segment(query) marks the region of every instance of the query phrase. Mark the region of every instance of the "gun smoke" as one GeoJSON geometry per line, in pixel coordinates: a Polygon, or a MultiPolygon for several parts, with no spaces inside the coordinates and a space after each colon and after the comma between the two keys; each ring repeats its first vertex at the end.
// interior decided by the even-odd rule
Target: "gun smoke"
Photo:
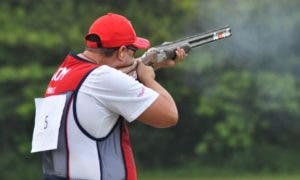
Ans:
{"type": "MultiPolygon", "coordinates": [[[[298,48],[300,44],[300,37],[298,32],[300,25],[300,15],[299,11],[300,3],[298,2],[275,1],[270,0],[254,1],[246,1],[230,0],[226,1],[214,0],[209,1],[203,1],[200,5],[199,10],[200,14],[199,19],[201,27],[205,29],[226,25],[230,25],[233,33],[233,36],[215,45],[208,45],[219,51],[220,45],[224,55],[229,55],[237,66],[241,66],[249,68],[265,68],[285,72],[290,70],[290,64],[285,60],[292,59],[298,56],[300,52],[298,48]],[[204,14],[209,12],[209,19],[202,19],[201,14],[204,14]]],[[[295,68],[293,71],[297,71],[295,68]]]]}
{"type": "MultiPolygon", "coordinates": [[[[189,33],[200,27],[203,30],[226,25],[230,26],[233,34],[230,38],[207,45],[202,49],[202,47],[194,53],[200,57],[202,53],[208,53],[212,54],[214,62],[229,63],[239,69],[246,69],[256,75],[257,91],[258,97],[262,99],[262,109],[272,108],[275,103],[274,112],[278,111],[297,113],[299,95],[298,90],[300,82],[300,38],[299,34],[300,22],[300,1],[283,1],[263,0],[259,1],[233,0],[223,1],[219,0],[201,1],[199,9],[199,25],[193,29],[188,29],[189,33]],[[256,72],[260,73],[263,72],[263,76],[257,75],[256,72]],[[290,104],[293,104],[295,108],[291,108],[290,104]]],[[[291,123],[284,113],[272,120],[281,122],[274,129],[280,129],[282,125],[291,123]]],[[[199,77],[197,81],[201,79],[205,79],[205,77],[199,77]]]]}

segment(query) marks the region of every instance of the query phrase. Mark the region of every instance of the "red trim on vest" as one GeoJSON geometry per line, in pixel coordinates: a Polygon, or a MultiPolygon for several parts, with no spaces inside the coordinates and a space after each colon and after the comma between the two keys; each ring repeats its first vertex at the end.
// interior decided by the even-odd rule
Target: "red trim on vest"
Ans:
{"type": "Polygon", "coordinates": [[[136,180],[137,178],[136,168],[134,159],[133,154],[131,147],[131,145],[129,137],[129,133],[127,125],[125,121],[122,122],[122,123],[121,142],[122,150],[125,164],[126,172],[126,180],[136,180]]]}
{"type": "Polygon", "coordinates": [[[84,60],[79,60],[74,57],[70,55],[68,55],[65,59],[64,61],[58,68],[52,77],[50,83],[49,81],[48,87],[45,93],[45,97],[53,95],[56,95],[64,93],[68,91],[75,91],[80,82],[88,72],[95,68],[99,66],[99,65],[83,61],[84,60]]]}

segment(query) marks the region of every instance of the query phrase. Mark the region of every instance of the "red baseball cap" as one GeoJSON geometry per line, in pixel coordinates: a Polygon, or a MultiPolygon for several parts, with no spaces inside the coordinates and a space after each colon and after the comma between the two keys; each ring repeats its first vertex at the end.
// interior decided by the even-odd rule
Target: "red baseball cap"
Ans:
{"type": "Polygon", "coordinates": [[[128,19],[123,16],[117,14],[111,13],[109,13],[105,15],[100,17],[94,21],[92,25],[90,26],[88,34],[85,36],[86,42],[87,47],[93,48],[97,48],[99,43],[101,43],[102,47],[107,48],[112,48],[131,45],[137,48],[141,49],[145,49],[149,48],[150,44],[150,43],[147,39],[139,37],[137,37],[134,29],[131,23],[128,19]],[[97,42],[89,40],[88,37],[93,34],[98,36],[100,38],[100,42],[97,42]]]}

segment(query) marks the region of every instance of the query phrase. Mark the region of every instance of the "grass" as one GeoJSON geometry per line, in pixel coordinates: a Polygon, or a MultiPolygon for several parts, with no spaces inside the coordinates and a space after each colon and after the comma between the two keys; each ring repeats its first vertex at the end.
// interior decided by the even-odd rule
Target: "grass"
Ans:
{"type": "Polygon", "coordinates": [[[143,175],[138,178],[141,180],[298,180],[300,179],[300,175],[241,175],[221,176],[216,176],[218,175],[212,176],[201,176],[201,175],[193,177],[189,176],[183,176],[163,175],[158,175],[160,176],[154,175],[143,175]]]}
{"type": "Polygon", "coordinates": [[[160,170],[148,171],[143,171],[139,172],[139,180],[299,180],[300,178],[300,172],[298,173],[292,173],[290,174],[286,173],[282,174],[278,173],[274,174],[270,173],[236,173],[233,171],[227,171],[221,170],[223,171],[213,170],[200,170],[202,171],[196,170],[179,170],[173,169],[175,170],[168,170],[164,171],[160,170]]]}

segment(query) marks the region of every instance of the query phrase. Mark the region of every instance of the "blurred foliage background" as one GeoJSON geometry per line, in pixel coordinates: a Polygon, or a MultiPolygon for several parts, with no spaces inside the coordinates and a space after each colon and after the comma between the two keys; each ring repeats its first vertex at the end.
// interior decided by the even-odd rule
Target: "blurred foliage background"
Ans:
{"type": "Polygon", "coordinates": [[[203,172],[207,169],[214,169],[218,172],[228,169],[235,173],[240,172],[259,173],[263,172],[274,173],[293,173],[300,170],[300,53],[300,37],[298,32],[300,28],[300,1],[296,0],[283,1],[261,0],[248,1],[244,0],[206,0],[159,0],[145,1],[131,0],[127,1],[89,0],[85,1],[73,0],[1,0],[0,5],[0,89],[0,144],[0,179],[40,179],[42,173],[39,155],[30,154],[32,133],[34,121],[34,97],[41,97],[54,70],[69,51],[79,52],[84,49],[84,37],[90,24],[98,17],[108,12],[113,12],[122,14],[132,21],[138,35],[150,39],[153,46],[158,44],[226,25],[231,25],[233,34],[230,38],[194,49],[189,55],[185,63],[173,69],[158,70],[157,78],[173,95],[178,105],[180,116],[180,121],[177,126],[169,129],[155,129],[136,122],[130,126],[132,142],[139,171],[149,170],[186,169],[203,172]]]}

